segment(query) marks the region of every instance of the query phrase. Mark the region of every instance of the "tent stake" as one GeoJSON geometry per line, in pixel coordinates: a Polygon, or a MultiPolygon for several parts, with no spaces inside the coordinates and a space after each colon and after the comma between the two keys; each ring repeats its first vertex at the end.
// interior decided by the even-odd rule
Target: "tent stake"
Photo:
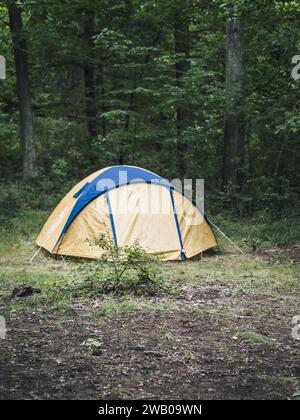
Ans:
{"type": "Polygon", "coordinates": [[[39,252],[40,252],[41,248],[40,246],[39,248],[31,258],[29,262],[32,263],[32,262],[39,252]]]}
{"type": "Polygon", "coordinates": [[[207,218],[210,224],[215,228],[230,242],[240,253],[244,255],[245,254],[231,239],[227,237],[227,235],[217,226],[209,219],[207,218]]]}
{"type": "Polygon", "coordinates": [[[69,271],[69,268],[67,263],[63,255],[61,255],[61,257],[66,269],[69,271]]]}

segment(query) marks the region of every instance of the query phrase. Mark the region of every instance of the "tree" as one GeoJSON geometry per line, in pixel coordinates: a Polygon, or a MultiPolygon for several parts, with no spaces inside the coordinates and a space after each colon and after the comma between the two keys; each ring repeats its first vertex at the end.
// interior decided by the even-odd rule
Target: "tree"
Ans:
{"type": "Polygon", "coordinates": [[[97,136],[97,114],[96,97],[95,74],[94,51],[94,44],[93,39],[95,28],[95,18],[93,10],[86,10],[85,13],[84,32],[84,36],[86,43],[87,52],[86,59],[84,65],[84,80],[85,84],[86,104],[87,125],[89,137],[92,139],[97,136]]]}
{"type": "MultiPolygon", "coordinates": [[[[21,56],[23,68],[29,59],[36,145],[41,172],[50,178],[57,176],[57,168],[64,168],[65,177],[72,177],[121,162],[146,167],[168,178],[178,177],[199,178],[204,176],[208,193],[217,193],[223,178],[225,183],[241,184],[245,176],[242,193],[253,199],[246,201],[249,209],[260,208],[273,200],[273,193],[278,191],[278,179],[292,195],[298,188],[300,180],[299,165],[300,150],[299,135],[300,120],[298,91],[299,83],[291,77],[292,57],[299,53],[300,2],[268,2],[240,0],[202,2],[185,0],[100,0],[58,1],[0,0],[0,27],[1,53],[7,60],[7,79],[1,81],[0,98],[0,176],[14,179],[19,170],[20,120],[14,77],[11,72],[13,49],[8,19],[8,4],[15,4],[21,12],[24,25],[17,41],[26,41],[16,52],[19,62],[21,56]],[[247,30],[247,48],[244,47],[243,25],[247,30]],[[223,28],[227,21],[227,36],[223,28]]],[[[19,83],[26,86],[26,78],[18,76],[19,83]]],[[[23,89],[19,88],[21,97],[29,100],[23,89]]],[[[237,188],[227,188],[228,196],[237,188]]],[[[24,111],[25,107],[22,99],[22,116],[27,115],[24,111]]],[[[26,145],[31,144],[26,136],[26,145]]]]}
{"type": "MultiPolygon", "coordinates": [[[[184,90],[183,80],[186,74],[190,69],[190,44],[189,23],[187,5],[185,2],[177,2],[177,5],[174,9],[175,13],[174,20],[174,48],[176,56],[175,69],[175,74],[177,87],[181,90],[184,90]]],[[[189,110],[186,101],[181,99],[177,104],[176,111],[177,146],[177,158],[179,174],[182,179],[186,174],[186,166],[185,151],[186,145],[184,141],[183,132],[189,120],[189,110]]]]}
{"type": "Polygon", "coordinates": [[[21,134],[23,173],[23,179],[26,180],[36,177],[36,153],[35,148],[33,124],[32,103],[29,78],[28,55],[26,40],[24,36],[21,11],[20,7],[14,3],[9,3],[8,7],[10,28],[12,37],[16,71],[17,92],[19,103],[21,134]]]}
{"type": "Polygon", "coordinates": [[[230,182],[236,185],[241,182],[241,172],[244,159],[244,155],[246,128],[245,115],[243,108],[244,100],[244,29],[240,18],[234,17],[227,18],[226,33],[226,101],[225,118],[224,141],[223,181],[226,183],[230,182]]]}

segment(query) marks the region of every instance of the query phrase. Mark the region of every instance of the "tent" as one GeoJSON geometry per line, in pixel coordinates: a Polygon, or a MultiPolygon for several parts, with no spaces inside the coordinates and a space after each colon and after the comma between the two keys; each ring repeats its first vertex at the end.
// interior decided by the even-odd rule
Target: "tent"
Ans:
{"type": "Polygon", "coordinates": [[[44,225],[36,241],[36,244],[54,254],[91,258],[98,258],[104,250],[93,244],[93,240],[101,234],[108,235],[117,247],[130,246],[137,243],[149,253],[165,260],[183,260],[194,256],[210,248],[217,246],[215,237],[209,225],[198,209],[169,182],[150,171],[137,167],[121,165],[102,169],[92,174],[74,186],[58,205],[44,225]]]}

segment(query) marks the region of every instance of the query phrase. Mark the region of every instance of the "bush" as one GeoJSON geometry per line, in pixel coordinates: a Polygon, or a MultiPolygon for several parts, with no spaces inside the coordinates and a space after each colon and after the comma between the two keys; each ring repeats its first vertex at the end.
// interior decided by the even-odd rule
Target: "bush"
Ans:
{"type": "Polygon", "coordinates": [[[229,184],[225,186],[220,190],[210,196],[209,203],[210,210],[215,214],[220,213],[239,217],[240,218],[249,217],[258,213],[267,215],[274,220],[291,215],[291,212],[299,214],[298,205],[300,202],[300,194],[292,187],[287,179],[283,177],[270,178],[262,176],[253,178],[250,177],[246,178],[245,182],[240,186],[229,184]],[[294,203],[293,209],[291,209],[290,203],[294,203]]]}
{"type": "Polygon", "coordinates": [[[73,269],[73,280],[69,286],[77,296],[82,295],[93,297],[105,293],[113,293],[117,294],[132,293],[136,295],[152,295],[160,291],[166,291],[159,260],[149,255],[136,243],[132,246],[120,247],[116,248],[112,239],[106,235],[101,235],[92,243],[102,249],[103,253],[98,261],[83,261],[73,269]]]}
{"type": "Polygon", "coordinates": [[[8,182],[0,181],[0,220],[2,224],[5,219],[10,219],[18,215],[21,211],[29,209],[34,210],[38,209],[41,210],[52,211],[58,203],[65,195],[75,183],[74,181],[68,181],[62,178],[59,186],[49,178],[45,176],[41,176],[30,184],[22,181],[12,182],[8,182]]]}

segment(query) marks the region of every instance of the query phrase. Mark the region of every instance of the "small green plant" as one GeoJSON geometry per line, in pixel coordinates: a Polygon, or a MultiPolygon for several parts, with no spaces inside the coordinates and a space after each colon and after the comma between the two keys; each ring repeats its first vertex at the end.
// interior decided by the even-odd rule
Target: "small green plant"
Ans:
{"type": "Polygon", "coordinates": [[[260,246],[261,244],[261,240],[255,237],[247,236],[247,237],[242,239],[242,242],[251,247],[253,252],[256,252],[260,246]]]}
{"type": "Polygon", "coordinates": [[[166,290],[163,279],[159,260],[146,253],[147,252],[136,243],[132,246],[125,246],[116,248],[112,239],[108,234],[102,234],[98,237],[91,241],[91,245],[99,247],[102,251],[100,258],[95,262],[89,262],[83,261],[75,270],[72,286],[74,292],[78,295],[84,290],[89,296],[93,296],[103,293],[109,293],[122,294],[129,292],[139,295],[151,295],[156,293],[161,290],[166,290]]]}
{"type": "Polygon", "coordinates": [[[251,317],[253,316],[253,311],[250,309],[246,309],[244,312],[244,316],[251,317]]]}
{"type": "Polygon", "coordinates": [[[176,342],[178,339],[176,335],[167,327],[163,327],[161,331],[165,339],[168,341],[176,342]]]}
{"type": "Polygon", "coordinates": [[[244,341],[253,343],[258,344],[263,344],[268,345],[272,344],[272,340],[268,337],[264,335],[251,331],[240,331],[238,332],[237,332],[236,336],[244,341]]]}

